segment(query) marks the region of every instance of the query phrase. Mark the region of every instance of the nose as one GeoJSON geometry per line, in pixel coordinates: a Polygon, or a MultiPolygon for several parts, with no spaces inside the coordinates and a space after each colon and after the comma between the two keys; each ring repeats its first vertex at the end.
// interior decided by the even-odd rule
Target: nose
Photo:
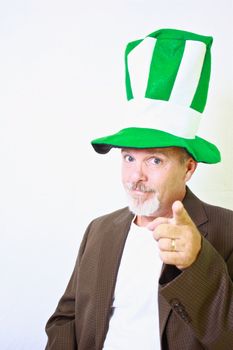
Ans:
{"type": "Polygon", "coordinates": [[[139,162],[138,162],[134,164],[136,165],[135,166],[132,172],[132,181],[135,182],[143,181],[143,182],[147,181],[147,176],[145,167],[143,163],[139,162]]]}

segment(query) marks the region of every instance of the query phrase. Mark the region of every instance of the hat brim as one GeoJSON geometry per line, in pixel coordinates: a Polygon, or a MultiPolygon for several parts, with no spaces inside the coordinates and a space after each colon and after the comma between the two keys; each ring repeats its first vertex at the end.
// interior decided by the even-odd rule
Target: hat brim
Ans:
{"type": "Polygon", "coordinates": [[[134,148],[138,149],[172,147],[179,147],[183,148],[198,162],[213,164],[221,161],[221,156],[217,147],[213,144],[197,136],[193,139],[182,138],[160,130],[144,128],[131,127],[120,130],[118,133],[104,137],[92,140],[91,144],[97,153],[104,154],[108,153],[113,148],[134,148]]]}

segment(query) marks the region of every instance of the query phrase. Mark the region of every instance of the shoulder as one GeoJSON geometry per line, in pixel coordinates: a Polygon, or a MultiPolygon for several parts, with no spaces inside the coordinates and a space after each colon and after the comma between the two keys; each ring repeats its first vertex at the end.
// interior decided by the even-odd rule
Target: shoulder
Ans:
{"type": "Polygon", "coordinates": [[[115,211],[105,214],[96,218],[92,220],[91,224],[100,224],[109,222],[122,221],[123,221],[132,216],[131,212],[130,212],[128,207],[124,207],[115,211]]]}
{"type": "Polygon", "coordinates": [[[208,220],[212,220],[217,223],[220,221],[225,220],[232,221],[233,219],[233,211],[229,209],[218,206],[211,204],[208,203],[200,199],[195,195],[191,191],[188,187],[187,189],[186,196],[184,200],[184,204],[190,214],[194,216],[197,221],[200,221],[200,216],[203,223],[207,217],[208,220]]]}
{"type": "Polygon", "coordinates": [[[205,238],[207,238],[216,249],[220,252],[222,256],[226,258],[230,253],[233,249],[233,211],[225,208],[207,203],[197,198],[188,188],[185,200],[185,205],[188,212],[193,221],[205,238]]]}
{"type": "Polygon", "coordinates": [[[106,242],[111,242],[114,244],[116,240],[123,240],[126,236],[132,221],[133,215],[127,207],[126,207],[104,215],[100,216],[91,221],[87,228],[83,238],[79,252],[80,257],[83,255],[84,251],[92,256],[94,252],[98,255],[98,252],[100,252],[102,245],[106,245],[106,242]]]}
{"type": "Polygon", "coordinates": [[[98,217],[92,220],[87,227],[85,232],[80,246],[79,251],[78,261],[87,249],[92,253],[99,250],[104,240],[109,237],[117,233],[122,229],[124,230],[127,225],[129,225],[132,220],[133,215],[127,207],[120,209],[115,211],[98,217]]]}
{"type": "Polygon", "coordinates": [[[215,240],[221,240],[227,246],[229,243],[232,248],[233,244],[233,211],[222,207],[213,205],[203,202],[202,203],[203,207],[205,211],[207,218],[208,218],[207,227],[209,234],[209,239],[213,239],[215,237],[214,241],[215,240]]]}
{"type": "Polygon", "coordinates": [[[219,221],[223,220],[232,221],[233,224],[233,211],[229,209],[218,206],[213,205],[202,201],[203,206],[206,212],[208,217],[211,216],[216,222],[219,221]]]}
{"type": "Polygon", "coordinates": [[[208,220],[200,229],[207,233],[206,238],[215,248],[226,261],[227,261],[232,254],[233,248],[233,212],[232,210],[206,203],[207,202],[201,202],[205,212],[208,220]]]}
{"type": "Polygon", "coordinates": [[[211,205],[203,202],[204,209],[208,218],[208,222],[205,226],[205,228],[208,233],[207,238],[225,259],[231,254],[232,254],[233,248],[233,211],[228,209],[217,206],[211,205]]]}
{"type": "Polygon", "coordinates": [[[119,229],[123,227],[132,221],[133,217],[133,215],[130,211],[128,207],[125,207],[98,217],[92,220],[89,225],[87,229],[88,235],[96,234],[98,231],[98,235],[105,234],[103,233],[110,232],[116,229],[117,228],[119,229]]]}

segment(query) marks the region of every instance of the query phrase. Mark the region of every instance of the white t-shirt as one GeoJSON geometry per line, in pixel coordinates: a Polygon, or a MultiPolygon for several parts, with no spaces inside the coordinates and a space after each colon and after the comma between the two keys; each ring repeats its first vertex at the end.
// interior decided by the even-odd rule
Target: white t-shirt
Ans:
{"type": "Polygon", "coordinates": [[[160,275],[162,264],[158,251],[157,243],[153,237],[152,232],[143,227],[140,227],[132,223],[126,242],[121,261],[118,273],[115,290],[114,299],[112,307],[112,316],[110,320],[108,332],[104,344],[103,350],[127,350],[131,349],[136,350],[156,350],[160,349],[159,325],[158,306],[158,280],[160,275]]]}

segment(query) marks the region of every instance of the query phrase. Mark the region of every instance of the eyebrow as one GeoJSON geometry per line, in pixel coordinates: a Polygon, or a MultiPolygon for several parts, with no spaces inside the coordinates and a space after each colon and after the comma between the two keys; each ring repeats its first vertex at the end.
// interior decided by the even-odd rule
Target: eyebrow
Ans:
{"type": "MultiPolygon", "coordinates": [[[[149,152],[147,154],[148,157],[159,156],[164,156],[168,157],[170,152],[168,152],[160,150],[156,151],[157,150],[149,152]]],[[[122,155],[123,153],[125,154],[129,153],[130,154],[134,153],[134,150],[132,149],[125,149],[125,148],[121,150],[122,155]]]]}

